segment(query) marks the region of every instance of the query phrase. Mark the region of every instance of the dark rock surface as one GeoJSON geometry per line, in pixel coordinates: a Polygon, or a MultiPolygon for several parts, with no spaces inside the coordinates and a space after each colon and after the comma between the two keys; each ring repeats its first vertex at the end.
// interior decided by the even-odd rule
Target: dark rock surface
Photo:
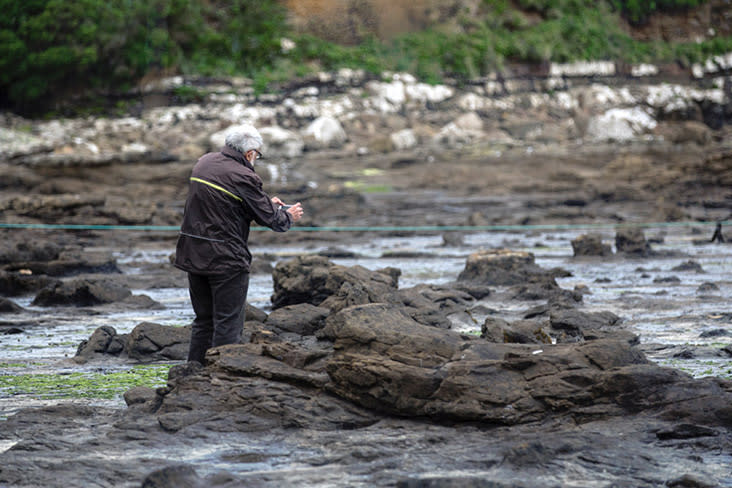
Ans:
{"type": "Polygon", "coordinates": [[[0,293],[6,296],[20,296],[25,294],[37,292],[42,289],[60,282],[56,279],[45,276],[40,276],[22,272],[9,272],[0,270],[0,293]]]}
{"type": "Polygon", "coordinates": [[[117,302],[124,300],[132,295],[129,289],[113,281],[105,279],[77,279],[66,282],[57,282],[41,290],[31,304],[41,306],[52,306],[56,305],[71,306],[87,306],[117,302]]]}
{"type": "Polygon", "coordinates": [[[603,257],[610,256],[613,254],[611,246],[602,242],[602,237],[598,234],[583,234],[571,241],[574,257],[593,256],[598,256],[603,257]]]}
{"type": "Polygon", "coordinates": [[[646,239],[642,229],[634,227],[625,227],[617,230],[615,238],[615,244],[617,252],[625,255],[637,257],[642,257],[650,255],[652,251],[650,245],[646,239]]]}
{"type": "Polygon", "coordinates": [[[149,322],[139,323],[129,334],[119,334],[112,326],[102,326],[95,330],[88,340],[84,341],[78,346],[74,361],[81,364],[90,360],[103,358],[105,355],[110,356],[123,357],[142,362],[147,362],[165,360],[183,360],[187,358],[188,349],[190,341],[190,326],[180,327],[166,326],[149,322]]]}
{"type": "MultiPolygon", "coordinates": [[[[124,487],[351,486],[562,486],[570,480],[584,486],[654,486],[724,483],[725,452],[732,448],[732,382],[712,378],[696,380],[681,372],[650,363],[637,346],[637,337],[617,327],[622,319],[613,313],[581,311],[577,301],[551,300],[531,308],[519,322],[508,322],[485,310],[484,338],[457,333],[442,323],[449,314],[478,312],[472,296],[456,284],[397,289],[397,273],[336,266],[321,257],[300,258],[280,264],[279,306],[268,315],[260,310],[248,310],[243,343],[210,349],[205,364],[181,363],[170,369],[167,386],[155,389],[138,387],[125,392],[126,411],[66,405],[21,411],[4,421],[0,441],[7,439],[10,447],[0,453],[0,482],[14,486],[49,486],[59,483],[124,487]],[[216,455],[202,460],[200,448],[216,455]]],[[[129,335],[118,335],[112,327],[100,327],[78,350],[78,362],[115,355],[135,361],[182,359],[187,348],[188,329],[141,322],[129,335]]],[[[526,256],[518,268],[550,284],[557,270],[542,270],[526,256]]]]}
{"type": "Polygon", "coordinates": [[[24,309],[18,305],[10,299],[0,297],[0,313],[20,313],[24,309]]]}

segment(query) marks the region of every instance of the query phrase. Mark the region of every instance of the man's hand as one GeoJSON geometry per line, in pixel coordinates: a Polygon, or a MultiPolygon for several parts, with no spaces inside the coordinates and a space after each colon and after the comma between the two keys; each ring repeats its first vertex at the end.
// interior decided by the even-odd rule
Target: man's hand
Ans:
{"type": "Polygon", "coordinates": [[[292,206],[286,211],[291,215],[293,222],[297,222],[302,217],[304,212],[303,210],[300,202],[298,202],[292,206]]]}
{"type": "Polygon", "coordinates": [[[276,197],[272,197],[271,200],[275,205],[285,205],[285,204],[280,198],[275,196],[276,197]]]}

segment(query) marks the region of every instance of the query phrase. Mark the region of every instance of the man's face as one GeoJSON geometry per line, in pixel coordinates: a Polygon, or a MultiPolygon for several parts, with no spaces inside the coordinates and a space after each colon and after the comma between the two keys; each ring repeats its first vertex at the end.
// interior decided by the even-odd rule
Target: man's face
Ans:
{"type": "Polygon", "coordinates": [[[252,149],[245,154],[246,159],[251,163],[253,164],[256,160],[263,158],[263,154],[258,150],[256,149],[252,149]]]}

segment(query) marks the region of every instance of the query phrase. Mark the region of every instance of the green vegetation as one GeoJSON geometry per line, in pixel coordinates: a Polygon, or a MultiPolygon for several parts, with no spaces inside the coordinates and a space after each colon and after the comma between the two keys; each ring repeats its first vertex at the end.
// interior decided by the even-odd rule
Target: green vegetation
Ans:
{"type": "Polygon", "coordinates": [[[137,386],[158,387],[166,384],[169,365],[148,365],[135,367],[128,371],[108,373],[35,374],[0,375],[0,390],[3,396],[25,395],[40,399],[77,399],[81,398],[100,399],[112,399],[122,394],[129,389],[137,386]]]}
{"type": "Polygon", "coordinates": [[[631,22],[640,23],[646,22],[653,13],[660,10],[671,11],[676,11],[696,7],[704,3],[705,0],[612,0],[612,4],[615,8],[623,13],[631,22]]]}
{"type": "MultiPolygon", "coordinates": [[[[295,35],[287,25],[285,8],[276,0],[128,0],[120,3],[97,0],[0,0],[0,106],[26,113],[44,111],[80,102],[79,95],[92,104],[106,99],[105,93],[123,93],[143,80],[171,74],[234,75],[251,77],[258,92],[276,89],[277,84],[319,70],[332,70],[343,67],[359,68],[374,73],[385,71],[408,71],[427,82],[438,82],[448,76],[460,79],[476,77],[501,68],[508,63],[610,59],[628,62],[677,61],[687,65],[732,50],[732,38],[715,38],[699,43],[640,42],[633,39],[623,27],[623,18],[638,25],[660,11],[674,11],[698,6],[706,0],[482,0],[479,15],[460,14],[450,22],[423,31],[405,34],[387,42],[365,34],[357,46],[338,45],[310,35],[295,35]],[[292,48],[282,49],[283,37],[295,41],[292,48]]],[[[188,87],[179,87],[173,97],[183,103],[201,100],[206,95],[188,87]]],[[[112,109],[120,107],[119,101],[109,100],[112,109]]]]}

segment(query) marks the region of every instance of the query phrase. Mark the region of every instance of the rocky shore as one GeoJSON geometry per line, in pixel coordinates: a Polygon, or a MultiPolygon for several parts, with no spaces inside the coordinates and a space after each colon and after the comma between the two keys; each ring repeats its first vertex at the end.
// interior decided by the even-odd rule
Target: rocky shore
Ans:
{"type": "MultiPolygon", "coordinates": [[[[573,265],[602,269],[604,265],[627,268],[651,291],[621,293],[613,310],[595,307],[591,297],[609,281],[629,278],[587,273],[594,281],[562,287],[573,275],[563,267],[544,267],[526,247],[546,248],[527,227],[512,241],[476,244],[449,281],[403,285],[406,261],[446,259],[431,248],[386,249],[381,268],[336,264],[339,259],[353,259],[376,238],[418,236],[417,230],[253,233],[252,247],[298,243],[295,255],[257,254],[254,275],[272,279],[272,295],[266,307],[248,306],[243,343],[211,350],[204,365],[184,363],[188,328],[145,321],[124,332],[106,324],[69,348],[68,368],[100,368],[123,364],[172,364],[166,387],[129,389],[122,409],[72,402],[19,410],[0,422],[0,485],[167,487],[299,486],[500,487],[586,486],[689,487],[731,486],[732,382],[718,377],[697,378],[649,360],[650,353],[675,357],[700,354],[729,362],[729,342],[697,348],[643,343],[622,311],[678,307],[678,322],[701,319],[684,309],[699,308],[715,337],[729,338],[728,295],[731,283],[708,266],[725,267],[725,256],[702,267],[691,255],[660,248],[665,234],[644,235],[639,223],[699,221],[699,230],[683,237],[712,247],[709,223],[732,216],[731,63],[722,57],[686,71],[674,66],[550,65],[530,70],[521,68],[466,84],[425,85],[404,73],[377,78],[346,71],[284,86],[278,95],[255,96],[246,80],[168,79],[129,95],[132,111],[122,116],[39,121],[4,113],[0,118],[0,221],[4,224],[149,225],[153,230],[0,228],[0,334],[17,337],[53,324],[43,318],[44,311],[64,309],[72,320],[135,311],[164,311],[168,305],[150,296],[154,290],[185,288],[185,277],[168,262],[180,218],[190,169],[200,153],[217,148],[225,128],[246,119],[261,128],[267,144],[261,171],[271,193],[306,207],[304,226],[473,226],[555,224],[613,225],[613,240],[591,231],[566,242],[573,265]],[[179,85],[198,89],[196,104],[174,99],[179,85]],[[710,275],[689,298],[673,287],[710,275]],[[150,249],[165,257],[152,263],[133,258],[150,249]]],[[[444,248],[465,250],[469,231],[442,234],[444,248]]]]}
{"type": "MultiPolygon", "coordinates": [[[[125,392],[126,411],[68,405],[24,410],[4,421],[4,441],[11,445],[1,454],[0,481],[16,487],[63,483],[94,486],[205,487],[298,485],[321,486],[537,487],[542,486],[729,486],[728,453],[732,443],[732,382],[717,378],[695,379],[684,373],[649,362],[638,346],[638,337],[620,326],[621,318],[608,311],[585,312],[578,308],[583,294],[561,289],[554,280],[564,270],[537,267],[531,253],[495,249],[471,254],[457,280],[448,284],[400,289],[396,268],[372,271],[359,267],[343,267],[317,255],[280,262],[274,269],[273,311],[248,310],[243,343],[210,350],[205,365],[181,362],[170,370],[167,386],[155,389],[140,387],[125,392]],[[448,317],[463,313],[480,315],[479,299],[500,291],[523,304],[527,287],[539,292],[546,302],[523,312],[523,320],[506,321],[487,314],[479,336],[453,331],[448,317]]],[[[122,356],[134,362],[185,358],[187,329],[142,322],[127,336],[103,326],[79,346],[75,360],[80,363],[122,356]]]]}

